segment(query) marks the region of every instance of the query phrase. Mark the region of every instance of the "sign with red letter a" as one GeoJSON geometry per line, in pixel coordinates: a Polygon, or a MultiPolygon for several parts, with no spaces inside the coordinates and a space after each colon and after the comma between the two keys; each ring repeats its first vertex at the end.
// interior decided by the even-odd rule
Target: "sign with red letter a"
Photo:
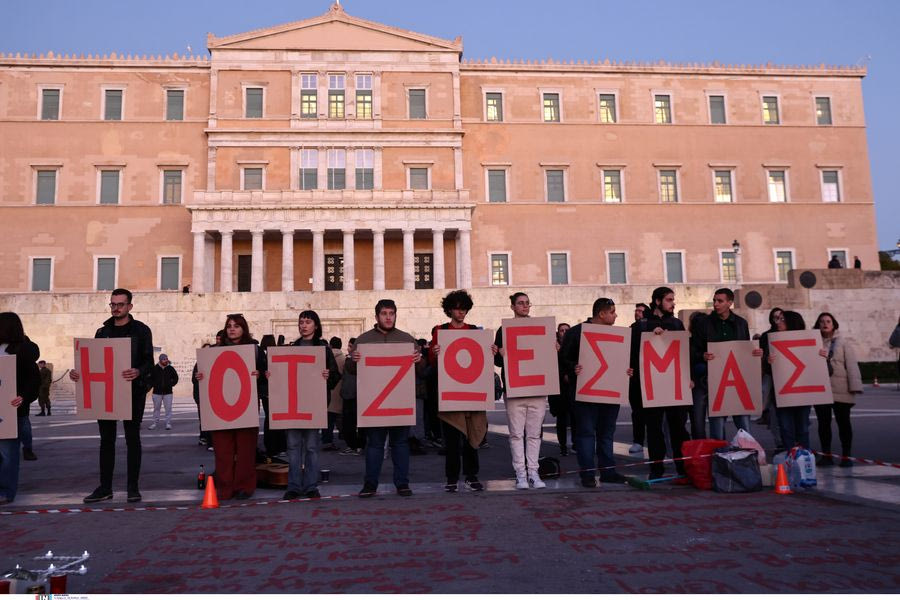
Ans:
{"type": "Polygon", "coordinates": [[[772,367],[776,401],[776,406],[780,407],[803,406],[821,404],[831,404],[833,400],[826,359],[819,355],[819,351],[822,347],[822,338],[818,330],[774,332],[769,334],[770,354],[774,359],[772,367]]]}
{"type": "Polygon", "coordinates": [[[494,406],[494,396],[493,357],[491,347],[494,337],[491,331],[464,329],[438,329],[437,340],[441,350],[438,356],[438,372],[439,412],[458,411],[474,411],[491,410],[494,406]]]}
{"type": "Polygon", "coordinates": [[[582,373],[577,376],[575,400],[583,402],[629,405],[628,397],[629,379],[626,372],[629,367],[631,340],[631,328],[583,323],[581,327],[581,336],[579,350],[579,362],[582,366],[582,373]]]}
{"type": "Polygon", "coordinates": [[[233,346],[202,348],[197,350],[198,372],[205,374],[200,383],[200,410],[202,429],[208,431],[259,427],[257,392],[257,379],[250,374],[256,369],[256,347],[253,343],[233,346]]]}
{"type": "Polygon", "coordinates": [[[0,359],[0,439],[13,439],[18,436],[17,425],[17,408],[11,405],[12,400],[17,396],[16,363],[16,357],[2,355],[0,359]]]}
{"type": "Polygon", "coordinates": [[[413,355],[416,350],[413,343],[388,343],[386,344],[360,344],[357,349],[360,353],[360,360],[357,366],[357,422],[359,427],[415,426],[415,377],[413,355]]]}
{"type": "Polygon", "coordinates": [[[287,346],[285,347],[270,347],[267,352],[270,375],[268,382],[269,391],[270,429],[317,429],[327,427],[327,382],[321,373],[326,369],[325,346],[287,346]]]}
{"type": "Polygon", "coordinates": [[[504,370],[506,381],[506,395],[510,398],[552,395],[559,393],[559,379],[556,346],[556,326],[554,317],[537,317],[535,318],[514,318],[502,320],[502,339],[504,351],[504,370]]]}
{"type": "Polygon", "coordinates": [[[751,354],[757,347],[756,342],[751,341],[709,342],[707,351],[715,356],[708,364],[709,417],[718,417],[740,415],[759,415],[762,411],[761,374],[761,361],[759,357],[755,357],[751,354]]]}
{"type": "Polygon", "coordinates": [[[659,335],[649,332],[642,333],[640,343],[640,381],[644,408],[651,408],[671,406],[692,406],[692,397],[690,387],[689,362],[689,333],[685,331],[665,331],[659,335]]]}
{"type": "Polygon", "coordinates": [[[129,338],[76,338],[74,342],[75,352],[74,369],[80,376],[79,381],[75,383],[76,411],[80,418],[104,420],[130,420],[132,416],[132,383],[124,379],[122,373],[131,368],[131,342],[129,338]]]}

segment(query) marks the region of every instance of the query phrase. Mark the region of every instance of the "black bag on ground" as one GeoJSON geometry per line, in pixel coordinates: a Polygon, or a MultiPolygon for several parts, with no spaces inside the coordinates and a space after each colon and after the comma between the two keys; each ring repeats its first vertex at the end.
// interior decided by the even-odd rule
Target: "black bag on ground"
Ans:
{"type": "Polygon", "coordinates": [[[732,493],[753,492],[762,490],[762,480],[758,462],[757,450],[728,446],[716,449],[712,461],[713,489],[719,492],[732,493]]]}
{"type": "Polygon", "coordinates": [[[554,457],[540,457],[538,464],[538,473],[540,478],[558,478],[561,473],[561,466],[559,460],[554,457]]]}

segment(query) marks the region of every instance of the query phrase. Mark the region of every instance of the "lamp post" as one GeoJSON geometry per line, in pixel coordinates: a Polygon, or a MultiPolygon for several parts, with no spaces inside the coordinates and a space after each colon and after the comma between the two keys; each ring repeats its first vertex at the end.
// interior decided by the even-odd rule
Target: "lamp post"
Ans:
{"type": "Polygon", "coordinates": [[[733,249],[735,257],[735,287],[738,288],[740,287],[742,279],[742,269],[741,250],[740,243],[735,239],[732,244],[733,249]]]}

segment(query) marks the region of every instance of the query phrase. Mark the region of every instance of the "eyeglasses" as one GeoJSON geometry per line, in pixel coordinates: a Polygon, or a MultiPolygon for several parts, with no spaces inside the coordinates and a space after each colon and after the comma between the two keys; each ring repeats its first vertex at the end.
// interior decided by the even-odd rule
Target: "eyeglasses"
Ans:
{"type": "Polygon", "coordinates": [[[241,313],[232,313],[234,314],[230,314],[226,315],[227,319],[242,318],[243,318],[243,314],[241,313]]]}
{"type": "Polygon", "coordinates": [[[782,315],[776,315],[771,319],[775,322],[783,322],[784,320],[784,316],[782,315]]]}
{"type": "Polygon", "coordinates": [[[124,302],[115,303],[110,301],[109,306],[112,309],[117,309],[126,307],[130,303],[124,302]]]}

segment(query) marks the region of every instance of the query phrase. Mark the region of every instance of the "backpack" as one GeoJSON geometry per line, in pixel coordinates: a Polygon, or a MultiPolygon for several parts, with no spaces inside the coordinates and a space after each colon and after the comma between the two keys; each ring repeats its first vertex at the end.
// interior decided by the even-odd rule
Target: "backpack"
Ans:
{"type": "Polygon", "coordinates": [[[558,478],[561,473],[560,461],[554,457],[540,457],[538,464],[538,474],[542,479],[547,478],[558,478]]]}

